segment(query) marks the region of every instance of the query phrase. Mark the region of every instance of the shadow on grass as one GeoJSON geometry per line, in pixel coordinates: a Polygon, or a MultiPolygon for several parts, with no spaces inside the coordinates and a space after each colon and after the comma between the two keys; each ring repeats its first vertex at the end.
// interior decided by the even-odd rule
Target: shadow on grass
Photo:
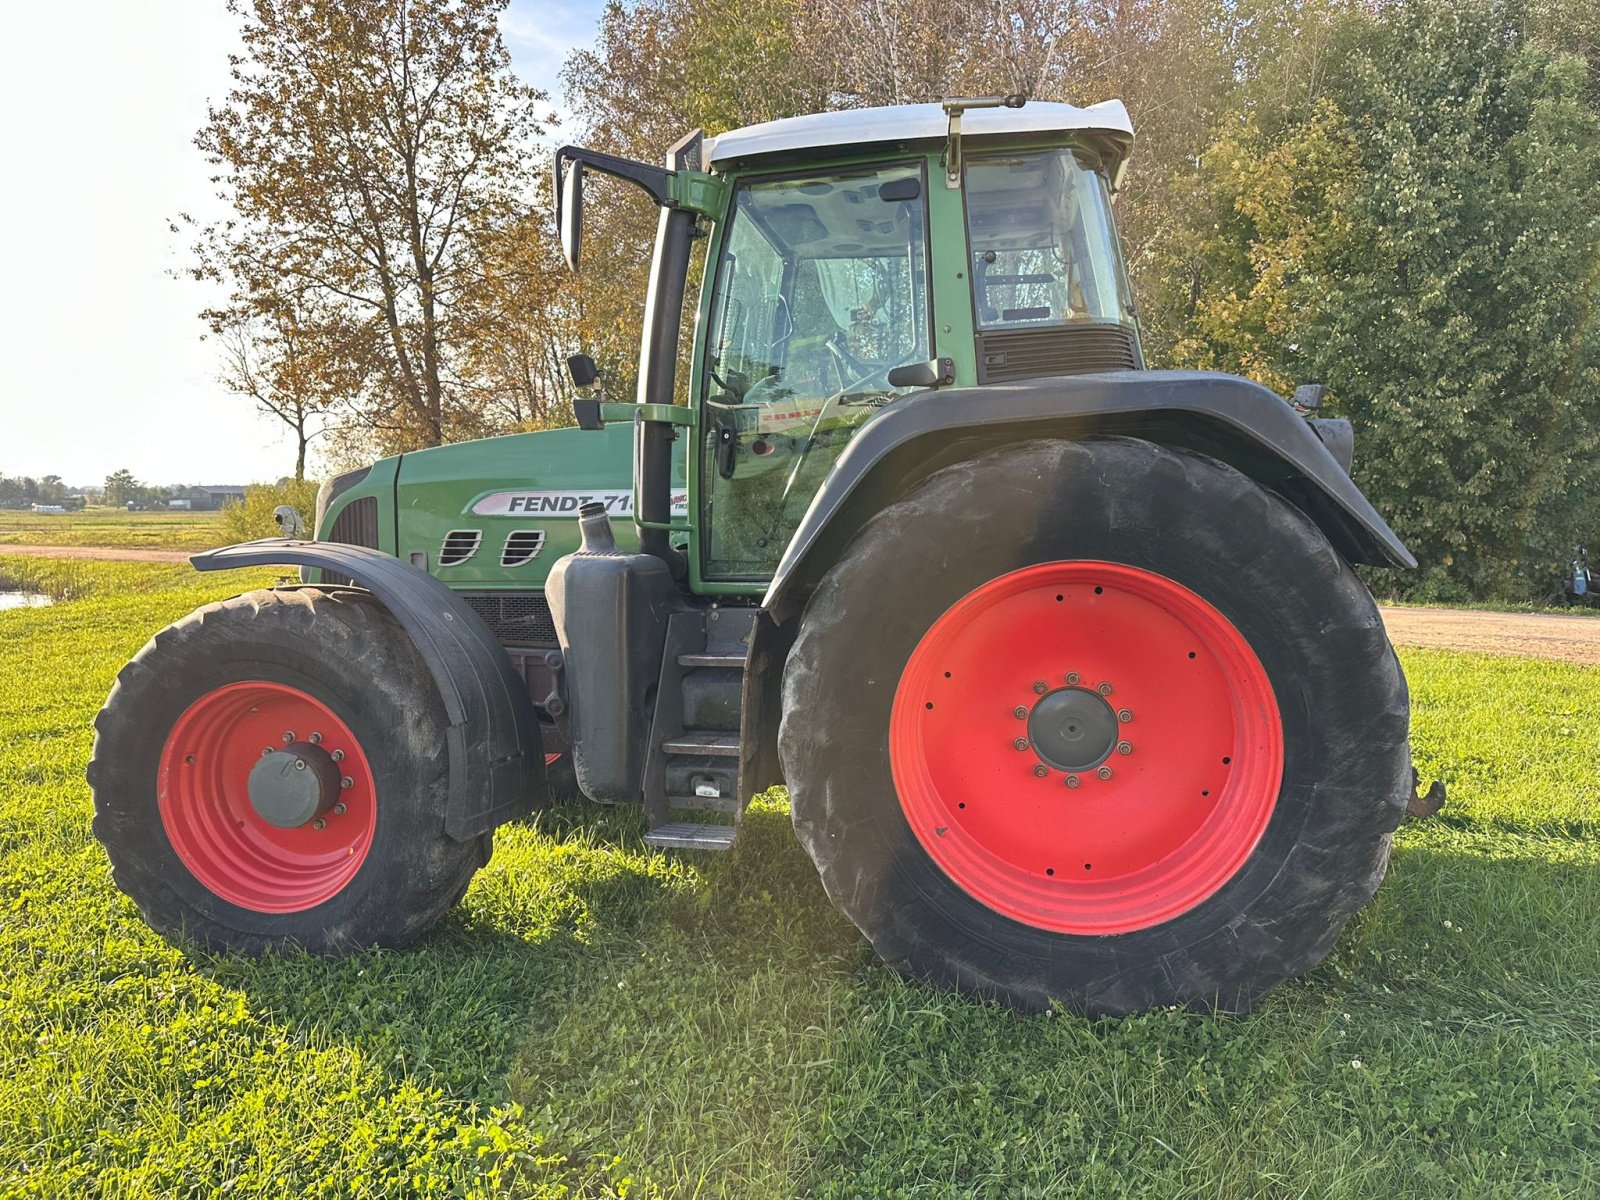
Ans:
{"type": "Polygon", "coordinates": [[[1502,1194],[1541,1185],[1580,1195],[1593,1190],[1600,1149],[1600,848],[1579,839],[1516,837],[1433,824],[1406,831],[1379,899],[1350,926],[1330,960],[1241,1020],[1165,1010],[1119,1021],[1021,1015],[904,981],[874,961],[863,939],[831,908],[780,804],[753,807],[734,852],[698,860],[643,851],[638,816],[572,806],[504,834],[494,860],[457,912],[413,950],[340,960],[206,958],[202,968],[308,1039],[352,1044],[383,1069],[486,1105],[512,1102],[570,1160],[607,1155],[666,1195],[986,1196],[1502,1194]]]}

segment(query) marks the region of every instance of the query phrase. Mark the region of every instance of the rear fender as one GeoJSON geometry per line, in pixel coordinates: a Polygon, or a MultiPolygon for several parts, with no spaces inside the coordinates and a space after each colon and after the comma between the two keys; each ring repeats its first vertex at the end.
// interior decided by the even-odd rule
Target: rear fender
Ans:
{"type": "Polygon", "coordinates": [[[267,539],[195,554],[189,561],[200,571],[292,564],[334,571],[365,588],[394,615],[414,643],[428,667],[446,712],[449,786],[443,825],[449,837],[467,841],[527,812],[548,798],[542,738],[534,706],[510,659],[479,616],[452,591],[429,574],[381,551],[354,545],[267,539]]]}
{"type": "Polygon", "coordinates": [[[853,438],[819,491],[788,546],[762,603],[779,623],[797,615],[820,578],[870,517],[933,471],[1014,441],[1054,437],[1129,436],[1194,450],[1224,461],[1301,508],[1318,526],[1336,550],[1350,562],[1411,568],[1417,562],[1363,495],[1316,431],[1278,395],[1244,378],[1209,372],[1132,371],[1060,377],[910,395],[886,407],[853,438]]]}

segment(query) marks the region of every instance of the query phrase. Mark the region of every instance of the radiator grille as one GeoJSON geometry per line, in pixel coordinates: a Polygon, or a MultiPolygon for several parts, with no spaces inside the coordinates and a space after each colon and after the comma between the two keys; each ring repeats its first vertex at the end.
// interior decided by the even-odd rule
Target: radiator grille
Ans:
{"type": "Polygon", "coordinates": [[[1117,325],[1082,326],[1009,330],[981,333],[978,339],[978,382],[992,383],[1069,374],[1080,374],[1137,369],[1138,364],[1133,330],[1117,325]]]}
{"type": "MultiPolygon", "coordinates": [[[[341,510],[332,523],[326,541],[377,548],[379,544],[377,497],[367,496],[352,501],[341,510]]],[[[322,573],[322,582],[328,586],[343,587],[355,586],[354,579],[326,569],[322,573]]]]}
{"type": "Polygon", "coordinates": [[[557,642],[552,615],[543,594],[538,592],[457,593],[487,624],[498,640],[506,644],[555,646],[557,642]]]}
{"type": "Polygon", "coordinates": [[[377,498],[372,495],[354,500],[343,508],[335,518],[326,541],[377,548],[379,543],[377,498]]]}

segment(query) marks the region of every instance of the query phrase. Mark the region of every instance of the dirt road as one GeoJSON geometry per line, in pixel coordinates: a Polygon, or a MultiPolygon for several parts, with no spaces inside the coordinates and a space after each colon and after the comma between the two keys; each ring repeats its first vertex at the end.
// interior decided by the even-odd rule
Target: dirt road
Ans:
{"type": "Polygon", "coordinates": [[[13,545],[0,543],[0,556],[11,555],[65,559],[170,563],[186,563],[192,551],[142,548],[138,547],[60,546],[23,544],[13,545]]]}
{"type": "Polygon", "coordinates": [[[1481,652],[1495,654],[1556,659],[1600,666],[1600,617],[1577,615],[1555,615],[1387,606],[1380,609],[1392,641],[1397,645],[1481,652]]]}

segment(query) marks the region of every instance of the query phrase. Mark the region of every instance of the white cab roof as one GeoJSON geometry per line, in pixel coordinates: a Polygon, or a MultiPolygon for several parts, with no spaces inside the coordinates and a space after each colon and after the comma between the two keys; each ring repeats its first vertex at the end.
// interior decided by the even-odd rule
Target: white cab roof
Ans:
{"type": "MultiPolygon", "coordinates": [[[[845,147],[870,144],[940,140],[946,136],[949,120],[939,103],[845,110],[783,119],[732,130],[710,140],[705,161],[711,165],[772,154],[822,147],[845,147]]],[[[1085,108],[1058,102],[1030,101],[1020,109],[986,108],[965,110],[962,119],[962,141],[996,135],[1083,131],[1108,134],[1126,145],[1134,133],[1123,102],[1109,99],[1085,108]]]]}

